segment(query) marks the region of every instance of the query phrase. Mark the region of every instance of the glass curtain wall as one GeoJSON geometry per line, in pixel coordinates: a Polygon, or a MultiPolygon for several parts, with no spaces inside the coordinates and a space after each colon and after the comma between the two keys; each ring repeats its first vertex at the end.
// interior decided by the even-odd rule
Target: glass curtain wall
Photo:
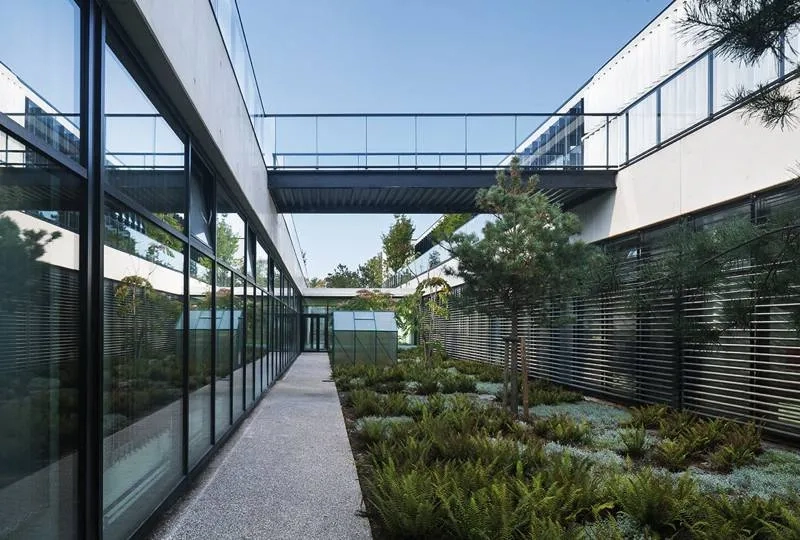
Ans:
{"type": "Polygon", "coordinates": [[[241,206],[225,193],[223,180],[202,160],[182,119],[164,114],[170,106],[125,40],[102,17],[96,3],[71,0],[0,0],[0,149],[0,272],[0,401],[0,539],[126,538],[135,533],[219,441],[280,373],[265,362],[277,322],[276,300],[270,293],[278,261],[249,228],[241,206]],[[91,87],[81,58],[99,60],[102,95],[81,100],[82,89],[91,87]],[[105,108],[95,124],[89,112],[101,103],[105,108]],[[106,44],[94,39],[96,29],[105,27],[106,44]],[[83,519],[91,508],[99,514],[97,522],[83,519]],[[245,365],[254,370],[245,385],[245,365]],[[89,473],[77,474],[82,461],[89,473]]]}
{"type": "Polygon", "coordinates": [[[79,398],[81,375],[80,274],[85,268],[79,255],[87,189],[85,178],[36,150],[41,143],[77,163],[81,141],[79,122],[80,71],[80,7],[74,0],[43,0],[32,2],[0,0],[0,155],[0,291],[0,517],[0,538],[75,538],[79,508],[78,501],[79,398]]]}

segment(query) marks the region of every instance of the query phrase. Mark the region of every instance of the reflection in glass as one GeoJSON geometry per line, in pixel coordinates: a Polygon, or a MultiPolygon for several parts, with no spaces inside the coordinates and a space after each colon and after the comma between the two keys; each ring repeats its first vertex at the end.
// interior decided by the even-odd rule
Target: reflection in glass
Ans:
{"type": "Polygon", "coordinates": [[[239,328],[234,326],[234,322],[240,322],[240,312],[234,309],[234,298],[232,294],[232,275],[231,271],[217,264],[217,292],[216,296],[217,322],[216,329],[217,335],[216,350],[215,405],[215,430],[217,439],[229,428],[231,420],[232,350],[234,339],[240,340],[239,328]]]}
{"type": "MultiPolygon", "coordinates": [[[[189,426],[188,437],[190,466],[197,462],[211,445],[211,395],[210,390],[212,357],[211,334],[214,330],[213,326],[211,285],[213,266],[211,259],[192,249],[190,264],[190,274],[189,289],[190,293],[188,366],[189,408],[189,426]]],[[[179,323],[179,327],[186,326],[179,323]]]]}
{"type": "Polygon", "coordinates": [[[79,341],[80,298],[79,293],[79,244],[78,227],[83,197],[83,183],[9,136],[8,144],[23,151],[22,158],[11,164],[0,162],[0,348],[0,538],[72,538],[75,530],[78,431],[79,341]]]}
{"type": "Polygon", "coordinates": [[[246,341],[247,345],[246,350],[245,389],[246,398],[245,403],[247,408],[253,403],[255,391],[254,387],[255,383],[255,367],[254,363],[255,357],[257,337],[255,332],[256,324],[254,287],[248,283],[246,290],[246,341]]]}
{"type": "Polygon", "coordinates": [[[643,99],[628,111],[629,158],[633,158],[655,146],[657,142],[658,131],[657,128],[657,98],[654,92],[643,99]]]}
{"type": "Polygon", "coordinates": [[[213,207],[211,195],[213,188],[213,179],[210,173],[198,163],[199,159],[195,158],[193,162],[190,182],[191,204],[190,208],[191,214],[191,235],[207,245],[211,245],[213,222],[213,207]]]}
{"type": "Polygon", "coordinates": [[[221,185],[217,184],[216,244],[215,246],[217,259],[239,272],[244,271],[245,237],[245,222],[239,215],[235,207],[221,185]]]}
{"type": "Polygon", "coordinates": [[[263,307],[263,297],[262,292],[259,288],[255,288],[255,313],[254,324],[255,338],[254,342],[255,366],[255,394],[257,398],[263,388],[263,315],[262,311],[263,307]]]}
{"type": "Polygon", "coordinates": [[[153,105],[109,47],[106,47],[105,97],[106,101],[105,128],[106,155],[105,160],[107,183],[139,204],[178,231],[183,232],[184,228],[186,185],[183,142],[153,105]]]}
{"type": "Polygon", "coordinates": [[[704,56],[667,83],[661,89],[661,132],[660,137],[662,141],[678,133],[709,116],[708,88],[708,57],[704,56]]]}
{"type": "Polygon", "coordinates": [[[107,230],[104,258],[104,294],[103,483],[103,505],[106,538],[126,538],[163,499],[181,477],[182,433],[182,371],[181,348],[184,278],[183,269],[184,245],[178,240],[120,204],[109,202],[106,208],[105,219],[107,230]]]}
{"type": "Polygon", "coordinates": [[[233,417],[235,419],[242,415],[244,408],[244,399],[246,371],[245,366],[245,357],[246,341],[250,337],[245,331],[245,284],[243,279],[237,275],[234,275],[235,310],[234,319],[234,327],[240,329],[237,333],[237,339],[240,335],[241,339],[234,340],[234,358],[233,389],[234,393],[233,398],[233,417]]]}
{"type": "Polygon", "coordinates": [[[771,52],[767,52],[755,63],[751,65],[717,54],[713,57],[713,79],[714,83],[713,94],[713,100],[715,113],[733,102],[741,91],[751,91],[756,89],[758,85],[767,83],[778,77],[778,64],[776,56],[771,52]]]}
{"type": "Polygon", "coordinates": [[[80,10],[75,0],[0,0],[0,102],[0,112],[27,129],[38,139],[47,143],[75,160],[79,159],[79,80],[80,10]]]}

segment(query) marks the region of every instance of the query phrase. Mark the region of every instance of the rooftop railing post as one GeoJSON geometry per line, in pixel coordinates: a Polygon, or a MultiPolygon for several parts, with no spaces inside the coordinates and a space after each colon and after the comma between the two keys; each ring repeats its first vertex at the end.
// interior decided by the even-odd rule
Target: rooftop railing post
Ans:
{"type": "Polygon", "coordinates": [[[318,134],[319,136],[318,127],[318,123],[319,117],[315,115],[315,157],[316,169],[319,169],[319,143],[318,134]]]}
{"type": "Polygon", "coordinates": [[[418,145],[417,132],[418,128],[417,126],[418,122],[418,118],[415,114],[414,119],[414,168],[417,169],[418,165],[418,148],[417,143],[418,145]]]}
{"type": "Polygon", "coordinates": [[[609,115],[605,115],[605,125],[606,145],[605,143],[606,151],[606,169],[610,168],[610,128],[609,115]]]}
{"type": "Polygon", "coordinates": [[[468,164],[468,160],[467,156],[468,152],[468,133],[467,116],[465,113],[464,118],[464,168],[467,169],[468,164]]]}
{"type": "Polygon", "coordinates": [[[364,115],[365,125],[365,161],[364,168],[366,169],[368,166],[368,116],[364,115]]]}
{"type": "Polygon", "coordinates": [[[277,140],[278,136],[277,129],[278,117],[276,116],[273,118],[274,122],[273,132],[274,144],[273,160],[277,165],[277,140]]]}

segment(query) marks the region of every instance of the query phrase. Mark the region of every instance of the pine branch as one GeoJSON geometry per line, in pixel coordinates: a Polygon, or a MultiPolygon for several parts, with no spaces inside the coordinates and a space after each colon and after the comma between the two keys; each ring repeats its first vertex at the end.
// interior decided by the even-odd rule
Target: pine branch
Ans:
{"type": "Polygon", "coordinates": [[[687,5],[685,16],[679,23],[683,32],[704,43],[720,42],[716,52],[735,60],[739,60],[749,64],[755,63],[769,50],[779,57],[783,54],[781,47],[782,37],[789,29],[800,21],[800,0],[691,0],[687,5]]]}

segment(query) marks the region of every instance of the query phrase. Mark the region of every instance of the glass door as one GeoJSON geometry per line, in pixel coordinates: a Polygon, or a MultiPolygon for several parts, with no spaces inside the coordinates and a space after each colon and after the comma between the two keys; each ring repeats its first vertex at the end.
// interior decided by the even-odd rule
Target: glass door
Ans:
{"type": "Polygon", "coordinates": [[[319,314],[303,314],[304,342],[304,351],[309,352],[322,352],[327,351],[328,346],[327,325],[327,316],[319,314]]]}

